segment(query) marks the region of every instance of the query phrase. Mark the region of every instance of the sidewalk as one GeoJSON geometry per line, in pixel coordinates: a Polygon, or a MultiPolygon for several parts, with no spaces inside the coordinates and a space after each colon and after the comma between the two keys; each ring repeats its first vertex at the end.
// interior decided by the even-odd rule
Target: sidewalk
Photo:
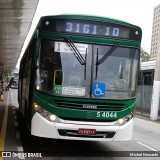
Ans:
{"type": "Polygon", "coordinates": [[[160,124],[160,118],[159,116],[157,121],[152,121],[150,118],[150,113],[145,112],[141,111],[137,111],[135,115],[135,117],[143,119],[149,121],[154,122],[160,124]]]}

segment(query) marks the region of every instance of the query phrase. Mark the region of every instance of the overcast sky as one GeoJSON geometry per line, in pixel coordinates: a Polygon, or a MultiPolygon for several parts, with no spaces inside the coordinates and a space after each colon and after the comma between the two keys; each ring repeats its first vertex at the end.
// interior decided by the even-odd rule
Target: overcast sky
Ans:
{"type": "Polygon", "coordinates": [[[38,9],[40,11],[40,15],[51,14],[73,13],[80,14],[101,15],[99,16],[109,17],[126,21],[130,23],[132,23],[141,27],[143,32],[142,43],[142,47],[148,52],[150,52],[151,38],[152,29],[153,11],[155,6],[159,4],[160,4],[160,0],[40,0],[39,6],[38,9]]]}
{"type": "MultiPolygon", "coordinates": [[[[143,34],[142,41],[142,48],[149,53],[150,53],[151,40],[152,31],[153,15],[154,7],[160,4],[160,0],[39,0],[39,2],[35,16],[33,20],[33,25],[35,25],[38,21],[40,16],[47,15],[68,14],[83,14],[96,15],[100,16],[113,18],[123,20],[136,25],[140,26],[142,29],[143,34]]],[[[22,51],[23,53],[25,47],[24,47],[22,51]]],[[[26,43],[27,45],[27,40],[26,43]]]]}

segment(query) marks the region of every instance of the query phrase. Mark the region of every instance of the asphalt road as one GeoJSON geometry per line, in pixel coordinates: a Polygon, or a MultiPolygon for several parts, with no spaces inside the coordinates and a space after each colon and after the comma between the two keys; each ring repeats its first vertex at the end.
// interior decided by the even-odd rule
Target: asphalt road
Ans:
{"type": "MultiPolygon", "coordinates": [[[[19,157],[14,159],[31,159],[62,160],[64,159],[69,160],[77,160],[88,159],[86,160],[95,159],[104,160],[108,159],[113,160],[128,160],[133,159],[140,160],[138,159],[151,160],[156,160],[160,159],[160,125],[160,121],[153,122],[144,116],[140,116],[136,115],[134,119],[134,127],[133,138],[131,141],[121,142],[99,142],[79,141],[57,140],[44,138],[40,138],[31,136],[29,132],[26,128],[24,120],[21,116],[18,111],[17,94],[17,89],[12,89],[4,94],[5,101],[3,102],[0,101],[0,151],[12,151],[12,156],[17,156],[14,152],[18,151],[22,154],[31,153],[37,153],[37,156],[44,156],[41,158],[23,158],[19,157]],[[153,154],[156,156],[152,157],[152,156],[148,157],[148,154],[153,154]],[[4,115],[8,117],[7,121],[4,117],[4,115]],[[158,155],[159,157],[155,157],[158,155]]],[[[4,158],[2,159],[12,160],[13,157],[9,158],[4,158]]]]}

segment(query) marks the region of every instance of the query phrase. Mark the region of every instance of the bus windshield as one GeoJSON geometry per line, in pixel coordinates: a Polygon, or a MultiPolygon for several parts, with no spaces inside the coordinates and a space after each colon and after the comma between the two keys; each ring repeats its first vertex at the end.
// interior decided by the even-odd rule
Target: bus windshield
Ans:
{"type": "Polygon", "coordinates": [[[70,97],[98,98],[99,99],[128,99],[136,96],[137,77],[139,62],[139,50],[134,48],[129,48],[118,46],[116,48],[107,58],[104,58],[108,52],[112,49],[114,45],[101,45],[81,43],[74,42],[74,45],[80,54],[85,63],[80,63],[77,56],[71,46],[67,42],[63,41],[58,41],[42,40],[40,54],[37,63],[38,66],[36,78],[36,88],[41,91],[51,94],[59,96],[70,97]]]}

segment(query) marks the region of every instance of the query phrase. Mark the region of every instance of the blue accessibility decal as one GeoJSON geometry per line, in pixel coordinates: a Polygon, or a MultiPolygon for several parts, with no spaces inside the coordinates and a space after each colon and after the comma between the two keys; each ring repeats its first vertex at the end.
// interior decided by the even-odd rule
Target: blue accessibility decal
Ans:
{"type": "Polygon", "coordinates": [[[106,85],[103,83],[93,83],[92,88],[92,96],[97,97],[105,97],[106,95],[106,90],[105,92],[106,88],[106,85]]]}

